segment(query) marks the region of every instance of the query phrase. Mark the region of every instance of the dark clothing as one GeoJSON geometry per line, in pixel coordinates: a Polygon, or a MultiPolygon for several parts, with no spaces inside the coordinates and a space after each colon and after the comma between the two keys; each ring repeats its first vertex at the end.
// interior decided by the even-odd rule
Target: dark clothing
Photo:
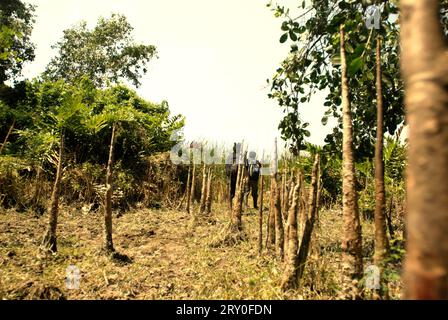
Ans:
{"type": "Polygon", "coordinates": [[[258,200],[258,178],[257,180],[249,179],[248,184],[249,189],[248,192],[248,194],[250,190],[253,200],[253,205],[256,210],[258,207],[257,198],[258,200]]]}
{"type": "Polygon", "coordinates": [[[230,200],[232,200],[235,195],[238,170],[238,165],[236,164],[227,164],[226,167],[226,172],[228,183],[230,183],[230,200]]]}
{"type": "Polygon", "coordinates": [[[261,163],[258,161],[253,162],[251,165],[248,161],[247,168],[249,175],[248,184],[248,188],[246,194],[246,196],[248,196],[250,191],[253,199],[253,206],[254,208],[258,208],[258,202],[257,204],[258,196],[258,184],[260,173],[261,167],[261,163]]]}

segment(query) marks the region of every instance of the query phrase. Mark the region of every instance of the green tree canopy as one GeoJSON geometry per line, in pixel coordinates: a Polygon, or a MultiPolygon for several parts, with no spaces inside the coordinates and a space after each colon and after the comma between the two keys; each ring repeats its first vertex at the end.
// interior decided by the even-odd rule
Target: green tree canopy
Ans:
{"type": "Polygon", "coordinates": [[[376,36],[385,38],[382,56],[384,89],[385,128],[391,135],[404,120],[403,101],[403,88],[399,69],[397,7],[395,0],[383,4],[380,29],[368,29],[365,24],[364,13],[370,2],[364,1],[318,0],[318,1],[301,1],[301,10],[295,18],[290,10],[280,5],[274,6],[275,15],[285,19],[281,27],[283,34],[280,38],[280,42],[292,41],[289,55],[281,64],[272,80],[270,97],[276,99],[281,107],[285,108],[286,114],[279,126],[285,139],[290,141],[291,148],[296,151],[304,146],[304,137],[309,135],[306,129],[308,124],[300,120],[300,106],[309,101],[312,95],[321,90],[329,89],[324,105],[328,108],[321,122],[325,125],[331,116],[338,120],[338,125],[326,139],[327,145],[330,149],[340,151],[341,147],[342,132],[340,87],[341,71],[339,61],[339,26],[344,23],[347,39],[346,44],[349,81],[354,124],[354,140],[357,157],[372,157],[376,126],[375,125],[375,60],[373,46],[376,36]]]}
{"type": "Polygon", "coordinates": [[[25,62],[34,60],[34,46],[30,40],[31,33],[34,21],[34,6],[27,4],[20,0],[2,0],[0,3],[0,86],[7,80],[11,79],[19,75],[25,62]]]}
{"type": "Polygon", "coordinates": [[[109,19],[100,18],[93,29],[89,30],[85,21],[70,29],[65,30],[62,39],[52,47],[58,49],[58,55],[51,60],[44,74],[45,78],[52,80],[63,79],[72,83],[86,75],[96,86],[104,87],[111,83],[117,83],[121,80],[127,80],[136,86],[140,86],[140,77],[147,72],[146,65],[157,54],[154,46],[135,43],[131,33],[133,29],[124,15],[113,14],[109,19]]]}
{"type": "Polygon", "coordinates": [[[22,102],[29,111],[27,118],[28,124],[17,128],[21,138],[15,142],[14,150],[21,151],[28,158],[35,161],[42,161],[49,160],[48,155],[52,154],[58,144],[59,131],[64,128],[65,144],[68,157],[75,163],[91,162],[103,165],[107,162],[110,139],[110,130],[104,130],[116,123],[120,126],[116,143],[116,159],[121,161],[125,167],[137,169],[144,157],[156,152],[168,151],[177,142],[169,140],[173,132],[182,129],[184,125],[184,118],[180,115],[171,115],[167,102],[153,103],[142,98],[133,90],[123,85],[118,85],[105,89],[98,88],[89,80],[84,78],[73,85],[62,80],[54,82],[49,81],[43,82],[36,81],[28,84],[26,99],[22,102]]]}

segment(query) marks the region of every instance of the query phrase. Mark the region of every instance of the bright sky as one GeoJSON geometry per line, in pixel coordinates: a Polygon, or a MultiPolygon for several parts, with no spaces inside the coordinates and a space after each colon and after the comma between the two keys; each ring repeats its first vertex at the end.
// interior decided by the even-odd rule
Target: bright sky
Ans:
{"type": "MultiPolygon", "coordinates": [[[[94,26],[99,16],[109,17],[112,12],[125,14],[133,27],[136,41],[156,45],[160,58],[151,62],[148,73],[142,80],[142,86],[137,90],[142,97],[154,102],[167,100],[173,113],[180,113],[186,116],[185,136],[187,140],[202,139],[228,145],[244,139],[252,151],[270,150],[275,136],[280,137],[277,127],[282,115],[282,109],[272,100],[267,97],[268,89],[266,79],[271,77],[290,48],[279,43],[281,19],[277,19],[266,5],[267,0],[96,0],[26,0],[37,5],[37,18],[32,37],[36,47],[36,60],[25,68],[24,75],[29,78],[39,75],[56,52],[50,47],[61,38],[64,30],[83,20],[87,21],[90,27],[94,26]]],[[[311,123],[311,142],[321,145],[331,126],[323,127],[320,121],[324,111],[323,95],[319,95],[302,111],[303,119],[311,123]]],[[[293,7],[298,5],[299,0],[282,0],[283,4],[293,7]]],[[[280,139],[279,148],[284,146],[280,139]]]]}

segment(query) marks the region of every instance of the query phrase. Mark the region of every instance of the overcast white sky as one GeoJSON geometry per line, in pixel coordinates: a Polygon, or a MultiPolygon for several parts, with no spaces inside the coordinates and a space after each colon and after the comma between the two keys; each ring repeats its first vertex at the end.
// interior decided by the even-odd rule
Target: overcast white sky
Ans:
{"type": "MultiPolygon", "coordinates": [[[[142,97],[154,102],[167,100],[173,113],[180,113],[186,116],[185,136],[187,140],[200,139],[228,144],[244,139],[252,150],[270,150],[275,136],[280,137],[277,127],[283,112],[267,95],[266,79],[271,77],[281,61],[287,54],[290,46],[279,44],[281,19],[276,19],[266,4],[268,0],[80,0],[25,0],[37,5],[37,18],[32,37],[36,47],[36,60],[25,68],[24,73],[28,79],[40,74],[55,53],[50,47],[62,37],[63,30],[72,26],[82,20],[86,20],[90,26],[94,26],[99,16],[109,17],[111,13],[124,13],[134,28],[134,36],[137,41],[157,46],[160,58],[151,62],[148,73],[142,80],[142,86],[137,90],[142,97]]],[[[303,119],[311,123],[311,133],[310,142],[321,144],[331,127],[323,127],[320,121],[324,111],[322,94],[303,109],[303,119]]],[[[299,0],[279,0],[292,7],[299,5],[299,0]]],[[[284,145],[280,140],[279,147],[284,145]]]]}

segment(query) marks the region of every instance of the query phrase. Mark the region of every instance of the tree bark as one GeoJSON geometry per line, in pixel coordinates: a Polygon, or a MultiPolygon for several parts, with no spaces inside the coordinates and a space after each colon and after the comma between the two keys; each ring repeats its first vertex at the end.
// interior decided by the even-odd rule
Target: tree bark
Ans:
{"type": "Polygon", "coordinates": [[[15,119],[14,119],[9,129],[1,146],[0,147],[0,155],[2,154],[3,150],[6,145],[11,134],[14,128],[16,121],[15,119]]]}
{"type": "Polygon", "coordinates": [[[300,281],[304,272],[306,261],[308,256],[315,219],[316,209],[317,187],[317,183],[318,169],[320,161],[320,156],[316,153],[315,157],[312,171],[311,182],[308,199],[308,212],[304,227],[303,235],[300,244],[300,246],[297,258],[297,279],[300,281]]]}
{"type": "Polygon", "coordinates": [[[344,27],[341,25],[340,32],[341,78],[343,125],[343,166],[342,170],[343,190],[343,226],[342,249],[342,263],[344,283],[351,287],[354,280],[359,280],[362,276],[363,267],[362,262],[362,243],[361,226],[359,218],[359,213],[357,201],[357,195],[355,187],[355,173],[353,147],[353,131],[347,74],[347,66],[345,48],[345,38],[344,27]]]}
{"type": "Polygon", "coordinates": [[[376,87],[377,109],[377,126],[375,150],[375,213],[374,217],[375,229],[375,245],[374,262],[376,266],[380,267],[383,263],[389,251],[389,244],[387,236],[385,213],[385,197],[384,174],[383,149],[383,110],[382,87],[381,56],[381,40],[379,36],[377,36],[376,57],[376,87]]]}
{"type": "Polygon", "coordinates": [[[394,204],[393,195],[391,195],[389,205],[388,214],[386,214],[387,224],[390,238],[393,239],[395,238],[394,228],[392,218],[393,208],[394,204]]]}
{"type": "Polygon", "coordinates": [[[236,231],[242,231],[242,216],[243,194],[243,190],[242,190],[244,183],[243,164],[239,164],[238,169],[236,186],[235,195],[233,200],[232,219],[231,218],[232,226],[231,230],[236,231]]]}
{"type": "Polygon", "coordinates": [[[196,185],[195,176],[196,167],[193,159],[193,167],[191,177],[191,186],[190,190],[189,207],[189,213],[193,212],[194,203],[195,193],[195,183],[196,185]]]}
{"type": "Polygon", "coordinates": [[[277,165],[278,161],[277,140],[275,138],[274,153],[274,169],[271,174],[271,182],[273,193],[273,212],[275,227],[275,244],[277,256],[281,259],[283,259],[284,251],[284,237],[283,218],[281,208],[281,199],[282,185],[278,186],[278,170],[277,165]]]}
{"type": "Polygon", "coordinates": [[[203,167],[202,181],[201,188],[201,196],[200,201],[199,212],[200,214],[204,214],[205,213],[206,205],[206,201],[207,183],[207,169],[205,164],[204,162],[203,167]]]}
{"type": "Polygon", "coordinates": [[[401,51],[401,64],[405,85],[405,99],[407,122],[409,126],[409,146],[408,151],[406,215],[407,247],[407,254],[404,271],[404,298],[409,299],[448,299],[448,126],[448,47],[440,23],[440,2],[435,0],[401,0],[401,51]]]}
{"type": "Polygon", "coordinates": [[[190,205],[191,195],[190,197],[191,191],[191,182],[190,184],[191,178],[191,168],[192,170],[191,163],[188,170],[187,184],[186,191],[186,198],[187,202],[186,205],[186,209],[187,213],[190,213],[190,205]]]}
{"type": "Polygon", "coordinates": [[[116,128],[116,123],[114,123],[112,127],[111,138],[110,144],[108,161],[106,173],[106,188],[105,199],[104,220],[105,224],[104,233],[104,240],[103,247],[105,251],[109,253],[114,251],[113,241],[112,236],[112,206],[113,184],[113,160],[114,151],[116,128]]]}
{"type": "Polygon", "coordinates": [[[274,206],[275,228],[275,243],[277,256],[281,259],[283,259],[284,253],[284,235],[283,218],[281,208],[281,199],[280,201],[281,185],[280,188],[277,184],[276,175],[274,178],[274,185],[275,183],[274,190],[275,193],[274,198],[274,206]]]}
{"type": "Polygon", "coordinates": [[[211,167],[209,167],[207,177],[208,175],[207,182],[206,203],[205,213],[209,214],[211,213],[212,203],[212,199],[213,195],[212,190],[212,174],[211,167]]]}
{"type": "Polygon", "coordinates": [[[270,180],[270,184],[269,205],[269,209],[267,225],[266,242],[265,249],[270,250],[275,243],[275,216],[274,212],[275,200],[274,202],[275,196],[275,184],[274,180],[271,175],[270,180]]]}
{"type": "Polygon", "coordinates": [[[323,186],[321,182],[321,178],[322,172],[321,167],[321,163],[319,162],[318,170],[317,175],[317,184],[316,189],[317,187],[316,201],[315,214],[315,218],[318,224],[319,224],[319,213],[321,205],[321,194],[323,186]]]}
{"type": "Polygon", "coordinates": [[[300,205],[299,199],[300,197],[301,180],[299,178],[294,188],[292,194],[293,195],[291,207],[290,206],[288,217],[288,249],[286,259],[286,266],[284,278],[282,282],[282,290],[285,291],[297,288],[298,284],[298,234],[297,223],[298,209],[300,205]]]}
{"type": "Polygon", "coordinates": [[[57,252],[57,228],[58,214],[59,204],[60,186],[62,175],[62,167],[64,152],[64,144],[65,134],[63,129],[60,135],[60,139],[59,156],[55,179],[52,192],[50,206],[49,225],[46,233],[44,236],[42,243],[42,248],[51,252],[57,252]]]}

